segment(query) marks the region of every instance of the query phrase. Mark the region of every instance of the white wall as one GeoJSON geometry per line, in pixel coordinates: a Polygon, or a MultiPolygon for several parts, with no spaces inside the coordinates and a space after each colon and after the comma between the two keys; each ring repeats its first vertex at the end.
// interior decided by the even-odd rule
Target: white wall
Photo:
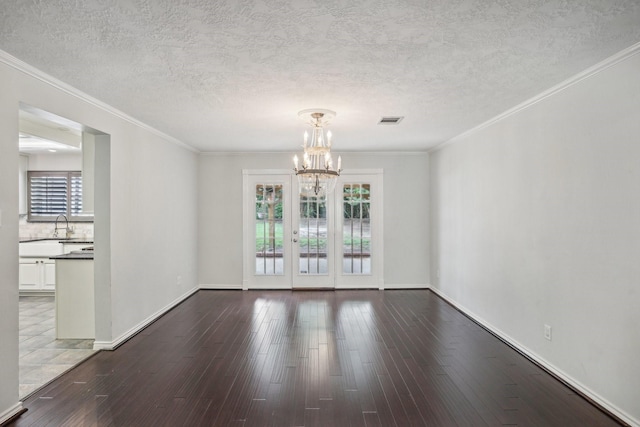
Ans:
{"type": "Polygon", "coordinates": [[[640,424],[640,209],[640,55],[635,55],[516,113],[431,153],[431,193],[432,219],[431,283],[444,295],[631,422],[640,424]],[[552,326],[552,342],[543,337],[544,324],[552,326]]]}
{"type": "MultiPolygon", "coordinates": [[[[428,155],[424,153],[342,153],[344,167],[348,169],[384,169],[384,286],[426,286],[429,277],[428,254],[428,155]]],[[[200,229],[199,256],[199,283],[204,286],[241,286],[242,279],[242,169],[291,169],[293,153],[261,153],[257,154],[226,154],[202,155],[199,164],[199,219],[200,229]]]]}
{"type": "Polygon", "coordinates": [[[176,299],[197,287],[197,247],[198,237],[197,210],[197,155],[176,145],[162,141],[142,129],[130,128],[123,138],[125,143],[118,143],[120,135],[111,132],[111,239],[113,326],[112,340],[116,340],[128,330],[176,299]]]}
{"type": "Polygon", "coordinates": [[[18,405],[18,248],[18,131],[18,114],[17,89],[13,84],[14,74],[0,64],[0,90],[2,94],[0,98],[0,287],[0,374],[0,420],[14,411],[18,405]]]}
{"type": "MultiPolygon", "coordinates": [[[[62,90],[45,82],[9,65],[13,61],[0,56],[0,182],[0,209],[2,213],[0,232],[0,345],[0,419],[18,403],[18,181],[18,111],[20,101],[86,125],[110,135],[110,156],[97,157],[96,162],[104,162],[111,176],[109,183],[98,187],[108,189],[110,194],[96,194],[96,198],[105,198],[109,203],[95,203],[104,210],[102,220],[109,225],[99,230],[98,211],[96,207],[96,255],[106,259],[110,275],[104,273],[103,289],[97,290],[96,295],[108,295],[96,303],[102,305],[97,311],[110,320],[99,322],[103,326],[96,340],[112,343],[197,287],[197,155],[156,132],[104,109],[99,103],[87,102],[71,94],[72,90],[62,90]]],[[[37,75],[37,71],[18,64],[37,75]]]]}

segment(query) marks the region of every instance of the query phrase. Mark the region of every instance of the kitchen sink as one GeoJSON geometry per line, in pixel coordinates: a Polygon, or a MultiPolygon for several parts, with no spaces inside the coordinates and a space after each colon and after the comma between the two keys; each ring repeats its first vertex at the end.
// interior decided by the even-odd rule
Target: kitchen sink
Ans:
{"type": "Polygon", "coordinates": [[[29,242],[21,242],[19,245],[19,257],[48,257],[63,254],[63,245],[57,240],[41,240],[29,242]]]}

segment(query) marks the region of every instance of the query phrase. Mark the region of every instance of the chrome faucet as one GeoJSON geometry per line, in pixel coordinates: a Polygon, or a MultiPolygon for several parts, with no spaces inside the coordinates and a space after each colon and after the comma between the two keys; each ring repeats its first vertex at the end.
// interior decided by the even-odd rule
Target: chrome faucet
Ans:
{"type": "Polygon", "coordinates": [[[53,237],[58,237],[58,230],[65,229],[65,238],[69,238],[69,237],[73,230],[69,228],[69,224],[67,216],[63,214],[59,214],[56,218],[55,223],[55,227],[53,235],[53,237]],[[66,227],[58,227],[58,221],[60,217],[63,217],[66,223],[66,227]]]}

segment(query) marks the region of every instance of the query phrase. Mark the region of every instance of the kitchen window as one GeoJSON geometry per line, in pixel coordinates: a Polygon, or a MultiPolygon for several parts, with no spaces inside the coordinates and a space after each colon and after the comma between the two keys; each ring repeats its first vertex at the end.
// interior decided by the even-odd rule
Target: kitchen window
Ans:
{"type": "Polygon", "coordinates": [[[54,221],[58,215],[65,215],[69,221],[93,221],[93,215],[84,214],[82,210],[82,175],[80,171],[27,171],[28,187],[28,221],[32,222],[45,221],[49,222],[54,221]]]}

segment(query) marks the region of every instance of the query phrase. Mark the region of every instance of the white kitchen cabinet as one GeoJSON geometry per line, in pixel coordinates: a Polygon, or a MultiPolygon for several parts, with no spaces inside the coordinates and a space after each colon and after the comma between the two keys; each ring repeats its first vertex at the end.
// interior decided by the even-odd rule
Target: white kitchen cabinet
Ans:
{"type": "Polygon", "coordinates": [[[42,292],[50,292],[55,291],[56,286],[56,262],[48,257],[63,254],[63,245],[55,240],[40,240],[29,242],[21,242],[19,246],[19,291],[42,292]]]}
{"type": "Polygon", "coordinates": [[[40,260],[31,258],[29,259],[20,259],[19,268],[19,291],[28,290],[41,290],[42,286],[42,272],[40,264],[40,260]]]}
{"type": "Polygon", "coordinates": [[[47,258],[20,258],[19,263],[19,291],[55,291],[55,270],[56,268],[55,261],[47,258]]]}

